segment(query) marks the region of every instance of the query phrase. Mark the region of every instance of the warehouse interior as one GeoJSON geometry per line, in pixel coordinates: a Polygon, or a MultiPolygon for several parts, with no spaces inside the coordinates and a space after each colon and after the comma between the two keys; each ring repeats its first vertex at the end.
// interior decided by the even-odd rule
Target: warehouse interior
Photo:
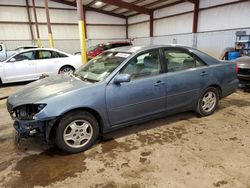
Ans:
{"type": "MultiPolygon", "coordinates": [[[[234,47],[235,37],[235,32],[239,30],[245,30],[249,34],[249,25],[248,21],[249,13],[249,1],[212,1],[206,0],[200,1],[199,10],[199,17],[197,23],[197,30],[193,32],[194,3],[187,1],[161,1],[161,3],[157,3],[149,1],[138,1],[137,5],[155,9],[153,13],[153,32],[150,37],[150,16],[133,11],[129,11],[123,8],[118,9],[116,6],[104,4],[99,6],[95,5],[93,1],[87,0],[83,2],[86,7],[85,13],[86,21],[87,45],[92,46],[102,42],[121,40],[132,39],[134,45],[142,45],[167,43],[171,43],[176,39],[176,43],[196,47],[218,58],[226,47],[234,47]]],[[[30,20],[32,24],[32,32],[30,31],[29,22],[29,18],[26,7],[26,1],[9,1],[1,0],[1,36],[0,40],[7,45],[9,49],[14,49],[21,45],[36,43],[36,35],[33,12],[31,7],[32,3],[28,1],[30,20]],[[17,30],[23,32],[15,32],[17,30]]],[[[79,48],[79,37],[77,20],[76,3],[68,1],[57,2],[59,1],[50,1],[49,5],[53,36],[55,41],[55,47],[70,53],[78,52],[79,48]]],[[[39,27],[43,47],[49,47],[47,27],[43,1],[36,2],[39,27]]]]}
{"type": "MultiPolygon", "coordinates": [[[[0,151],[0,187],[67,187],[118,188],[213,187],[250,187],[250,146],[250,96],[249,92],[250,80],[250,0],[99,0],[0,0],[0,151]],[[209,116],[202,117],[192,110],[177,110],[159,118],[149,118],[143,116],[143,120],[123,126],[105,131],[104,127],[99,127],[100,133],[86,151],[65,153],[58,145],[32,136],[28,138],[17,133],[14,112],[8,107],[17,103],[31,105],[39,102],[37,108],[45,109],[50,106],[47,102],[65,112],[64,116],[47,122],[61,125],[63,120],[75,116],[74,111],[66,112],[66,108],[74,104],[77,108],[76,112],[85,109],[80,114],[88,117],[84,124],[89,121],[91,135],[95,135],[95,126],[91,127],[91,117],[95,119],[99,126],[116,118],[119,119],[124,114],[132,116],[151,107],[152,100],[147,98],[148,105],[137,107],[128,102],[138,100],[135,104],[143,103],[138,99],[139,89],[144,90],[148,97],[146,85],[134,86],[121,91],[108,92],[117,75],[111,73],[102,80],[88,83],[89,91],[74,95],[74,91],[81,91],[79,84],[72,81],[76,74],[90,67],[107,53],[116,53],[112,56],[129,60],[131,54],[161,48],[160,52],[161,69],[158,74],[167,74],[165,94],[184,87],[181,99],[186,101],[193,96],[198,104],[204,95],[202,88],[201,95],[191,94],[186,90],[184,75],[178,85],[171,85],[167,79],[173,74],[167,64],[164,69],[163,48],[170,48],[169,55],[179,49],[178,45],[199,62],[204,62],[206,68],[227,64],[224,69],[207,71],[214,77],[207,80],[220,80],[223,86],[218,87],[216,107],[209,116]],[[30,76],[31,59],[22,59],[30,64],[13,66],[20,61],[17,56],[31,50],[42,65],[39,74],[30,76]],[[105,112],[105,118],[96,110],[81,106],[81,102],[71,102],[66,98],[60,97],[66,93],[73,100],[82,97],[82,101],[98,101],[98,107],[105,112]],[[122,112],[121,107],[113,107],[127,95],[125,107],[134,106],[127,112],[122,112]],[[230,78],[234,78],[238,88],[224,89],[230,78]],[[106,82],[107,86],[105,96],[107,100],[101,103],[102,84],[106,82]],[[110,49],[102,46],[107,45],[123,45],[127,47],[110,49]],[[64,83],[59,83],[58,79],[65,80],[66,74],[72,76],[64,83]],[[210,64],[205,61],[218,61],[218,65],[210,64]],[[41,103],[38,99],[39,91],[41,96],[45,96],[41,103]],[[51,57],[46,57],[46,52],[51,52],[51,57]],[[56,61],[52,62],[52,55],[56,57],[56,61]],[[94,51],[101,46],[101,52],[94,51]],[[97,85],[94,92],[91,85],[97,85]],[[93,99],[87,95],[91,91],[93,99]],[[89,58],[92,51],[95,57],[89,58]],[[16,50],[23,47],[24,51],[16,50]],[[203,53],[208,55],[205,59],[203,53]]],[[[118,88],[134,82],[131,75],[120,73],[129,66],[125,65],[119,72],[121,81],[118,88]]],[[[196,80],[201,88],[210,81],[202,82],[207,72],[197,79],[193,73],[186,74],[191,77],[190,86],[196,80]]],[[[166,105],[171,104],[168,100],[175,101],[175,92],[166,97],[166,105]]],[[[87,82],[88,74],[77,80],[87,82]]],[[[55,114],[59,110],[54,109],[45,113],[55,114]]],[[[51,132],[57,136],[57,128],[51,128],[51,132]]],[[[189,70],[201,68],[197,64],[189,70]]],[[[212,84],[203,90],[209,89],[216,85],[212,84]]],[[[178,74],[171,81],[178,81],[178,74]]],[[[113,71],[121,67],[121,62],[113,71]]],[[[39,70],[37,66],[33,71],[39,70]]],[[[33,118],[39,116],[32,114],[33,118]]],[[[160,93],[159,89],[154,93],[160,93]]]]}

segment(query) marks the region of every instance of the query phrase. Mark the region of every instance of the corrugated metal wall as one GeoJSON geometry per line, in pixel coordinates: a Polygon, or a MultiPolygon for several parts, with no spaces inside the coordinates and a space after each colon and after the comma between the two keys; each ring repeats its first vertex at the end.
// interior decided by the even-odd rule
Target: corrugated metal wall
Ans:
{"type": "MultiPolygon", "coordinates": [[[[55,47],[59,49],[70,53],[74,53],[79,51],[80,47],[77,14],[76,10],[50,9],[51,24],[52,23],[61,23],[56,25],[52,24],[52,29],[55,45],[55,47]]],[[[89,24],[87,27],[88,38],[87,43],[88,46],[96,45],[98,43],[110,41],[125,40],[126,34],[126,27],[121,25],[126,23],[126,20],[124,19],[102,14],[91,11],[86,11],[86,23],[89,24]],[[96,26],[91,24],[117,24],[120,26],[96,26]]],[[[32,44],[30,30],[28,24],[16,24],[0,24],[0,41],[6,44],[8,49],[14,49],[22,45],[32,44]]],[[[0,21],[15,22],[28,22],[27,10],[23,7],[8,7],[0,6],[0,21]]],[[[39,24],[40,35],[43,47],[49,47],[47,25],[39,24]]],[[[1,0],[0,4],[13,5],[26,5],[25,0],[15,0],[11,1],[7,0],[1,0]]],[[[38,7],[37,12],[38,22],[46,23],[45,9],[39,8],[38,7]]],[[[49,1],[49,7],[60,8],[65,8],[76,9],[73,7],[69,6],[49,1]]],[[[36,6],[40,6],[44,7],[44,0],[36,0],[36,6]]],[[[33,10],[30,7],[31,21],[34,22],[33,10]]],[[[33,25],[34,36],[36,36],[35,24],[33,25]]],[[[32,5],[31,0],[29,0],[29,4],[32,5]]]]}
{"type": "MultiPolygon", "coordinates": [[[[250,1],[246,2],[243,2],[231,5],[224,6],[211,9],[204,9],[199,12],[198,34],[192,34],[192,29],[193,13],[188,13],[193,10],[193,4],[189,3],[183,3],[170,7],[155,11],[154,16],[156,18],[160,18],[164,17],[166,18],[154,21],[154,37],[150,40],[148,31],[149,27],[148,22],[135,25],[129,26],[129,37],[134,38],[134,44],[137,45],[160,44],[167,44],[175,42],[185,45],[196,47],[218,58],[226,47],[234,47],[235,37],[235,32],[239,30],[246,30],[250,35],[250,24],[249,20],[250,16],[250,1]],[[147,31],[141,36],[142,31],[136,27],[147,29],[147,31]],[[187,12],[187,14],[175,16],[170,16],[177,14],[182,13],[187,12]]],[[[238,0],[200,0],[200,8],[204,8],[225,3],[237,1],[238,0]]],[[[139,15],[141,16],[136,16],[129,19],[129,23],[135,23],[141,21],[147,21],[148,17],[139,15]]]]}

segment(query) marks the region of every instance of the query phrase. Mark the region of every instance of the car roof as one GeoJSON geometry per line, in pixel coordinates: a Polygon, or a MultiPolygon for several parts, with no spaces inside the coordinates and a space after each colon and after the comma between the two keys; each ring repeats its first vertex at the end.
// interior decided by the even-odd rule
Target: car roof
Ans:
{"type": "Polygon", "coordinates": [[[57,49],[53,48],[33,48],[29,49],[26,49],[21,51],[22,53],[25,52],[33,51],[44,50],[54,51],[59,52],[65,53],[67,52],[63,52],[57,49]]]}
{"type": "Polygon", "coordinates": [[[172,44],[168,44],[170,45],[157,45],[141,46],[130,46],[120,47],[108,50],[109,51],[117,52],[132,53],[136,53],[140,51],[148,50],[156,48],[173,47],[186,49],[189,50],[198,50],[191,47],[180,45],[172,44]]]}
{"type": "Polygon", "coordinates": [[[115,42],[111,42],[103,43],[104,44],[131,44],[131,42],[127,41],[113,41],[115,42]]]}

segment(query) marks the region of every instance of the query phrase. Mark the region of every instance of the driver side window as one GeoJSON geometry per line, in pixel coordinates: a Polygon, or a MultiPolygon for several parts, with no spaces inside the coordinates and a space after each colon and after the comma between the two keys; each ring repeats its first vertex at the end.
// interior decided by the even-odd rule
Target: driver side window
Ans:
{"type": "Polygon", "coordinates": [[[161,68],[159,51],[158,49],[156,50],[148,51],[148,52],[141,54],[131,60],[121,72],[121,74],[127,74],[131,75],[131,79],[135,79],[157,75],[161,73],[161,68]]]}
{"type": "Polygon", "coordinates": [[[15,61],[32,60],[36,59],[35,58],[34,52],[30,51],[32,52],[26,52],[19,54],[14,57],[15,59],[15,61]]]}

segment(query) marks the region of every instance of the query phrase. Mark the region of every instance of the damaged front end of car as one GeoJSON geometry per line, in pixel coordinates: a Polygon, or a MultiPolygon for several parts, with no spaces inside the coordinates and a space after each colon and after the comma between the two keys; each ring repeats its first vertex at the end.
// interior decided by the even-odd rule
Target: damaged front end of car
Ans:
{"type": "Polygon", "coordinates": [[[36,116],[46,107],[46,104],[26,104],[15,107],[12,109],[10,104],[7,103],[8,109],[11,116],[14,121],[14,127],[20,137],[25,138],[37,136],[35,137],[41,137],[44,141],[49,142],[50,133],[51,129],[55,123],[57,118],[40,119],[36,116]]]}

